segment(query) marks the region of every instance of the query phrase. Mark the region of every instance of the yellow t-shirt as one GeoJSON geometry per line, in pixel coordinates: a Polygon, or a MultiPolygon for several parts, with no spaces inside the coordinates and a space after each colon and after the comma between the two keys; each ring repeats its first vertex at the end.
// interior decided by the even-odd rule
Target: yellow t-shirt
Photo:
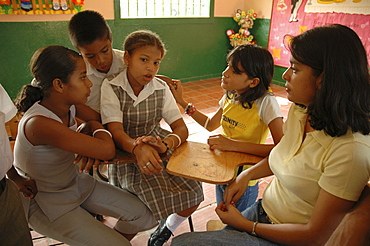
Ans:
{"type": "MultiPolygon", "coordinates": [[[[220,100],[220,106],[223,110],[223,114],[220,123],[222,127],[222,135],[231,139],[258,144],[264,144],[266,140],[269,131],[268,124],[274,119],[282,116],[279,106],[275,97],[271,94],[267,94],[253,102],[252,107],[248,109],[243,107],[240,102],[232,99],[228,99],[226,95],[220,100]]],[[[258,180],[253,180],[249,182],[250,187],[256,184],[258,180]]],[[[246,165],[242,168],[244,170],[252,166],[250,165],[246,165]]]]}
{"type": "Polygon", "coordinates": [[[332,137],[328,135],[323,131],[315,131],[307,133],[305,138],[302,143],[304,129],[307,116],[306,110],[294,104],[293,103],[289,112],[287,121],[284,125],[284,135],[280,142],[271,152],[269,158],[269,165],[275,176],[273,180],[265,190],[262,204],[265,211],[274,223],[308,223],[313,212],[320,190],[323,189],[329,193],[346,200],[357,201],[370,176],[370,135],[363,135],[360,133],[353,133],[349,130],[346,135],[338,137],[332,137]]]}

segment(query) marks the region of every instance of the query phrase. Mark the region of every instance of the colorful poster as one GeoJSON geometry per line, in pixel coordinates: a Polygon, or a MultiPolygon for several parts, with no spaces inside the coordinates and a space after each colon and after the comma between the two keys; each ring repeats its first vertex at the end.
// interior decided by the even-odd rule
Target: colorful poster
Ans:
{"type": "Polygon", "coordinates": [[[332,24],[336,23],[345,25],[351,28],[358,34],[364,45],[368,56],[369,63],[370,65],[370,0],[273,0],[273,6],[268,44],[268,48],[274,57],[275,65],[284,67],[288,67],[290,54],[284,45],[284,35],[292,35],[294,36],[314,27],[332,24]],[[320,12],[313,12],[312,5],[321,8],[320,12]],[[333,12],[335,5],[338,10],[340,6],[342,12],[333,12]],[[365,14],[352,14],[360,10],[365,14]],[[361,8],[359,8],[356,4],[361,4],[361,8]],[[343,8],[345,4],[347,7],[343,8]],[[338,5],[343,4],[343,6],[338,5]]]}

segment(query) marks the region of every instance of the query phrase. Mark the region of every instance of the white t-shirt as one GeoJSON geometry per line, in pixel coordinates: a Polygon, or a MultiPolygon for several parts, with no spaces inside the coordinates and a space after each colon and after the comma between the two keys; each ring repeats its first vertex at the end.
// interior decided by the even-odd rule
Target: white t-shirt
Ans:
{"type": "Polygon", "coordinates": [[[0,180],[4,178],[7,172],[11,167],[13,163],[13,153],[11,149],[7,132],[5,127],[5,123],[12,119],[16,115],[17,110],[14,104],[0,83],[0,180]]]}

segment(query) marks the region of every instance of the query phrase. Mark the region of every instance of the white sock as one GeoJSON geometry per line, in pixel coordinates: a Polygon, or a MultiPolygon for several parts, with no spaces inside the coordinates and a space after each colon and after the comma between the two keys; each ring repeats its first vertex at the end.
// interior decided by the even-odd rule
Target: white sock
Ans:
{"type": "Polygon", "coordinates": [[[178,213],[174,213],[167,217],[166,222],[166,227],[173,233],[182,222],[188,218],[189,217],[183,217],[177,214],[178,213]]]}

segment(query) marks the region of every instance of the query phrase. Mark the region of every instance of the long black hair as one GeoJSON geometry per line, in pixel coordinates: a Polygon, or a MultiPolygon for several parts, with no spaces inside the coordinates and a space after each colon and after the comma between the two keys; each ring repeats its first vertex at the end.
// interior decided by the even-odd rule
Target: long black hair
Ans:
{"type": "Polygon", "coordinates": [[[369,119],[370,113],[370,91],[368,63],[365,49],[357,34],[351,29],[345,26],[338,24],[333,25],[318,27],[309,30],[298,36],[292,38],[288,45],[292,55],[299,62],[312,68],[314,76],[322,75],[322,81],[321,86],[317,91],[312,103],[308,107],[308,113],[310,117],[310,123],[313,128],[317,130],[323,130],[332,137],[344,135],[350,129],[354,132],[360,132],[365,135],[369,134],[370,130],[370,123],[369,119]]]}
{"type": "MultiPolygon", "coordinates": [[[[251,108],[254,101],[262,96],[267,93],[272,80],[274,69],[274,62],[271,53],[266,49],[260,46],[254,45],[241,45],[231,50],[227,57],[227,61],[232,67],[235,72],[239,74],[243,73],[243,72],[247,74],[249,79],[259,78],[260,82],[256,87],[250,88],[241,94],[238,99],[244,108],[251,108]],[[238,69],[240,64],[243,70],[238,69]]],[[[235,96],[235,91],[227,91],[226,94],[229,99],[235,96]]]]}

